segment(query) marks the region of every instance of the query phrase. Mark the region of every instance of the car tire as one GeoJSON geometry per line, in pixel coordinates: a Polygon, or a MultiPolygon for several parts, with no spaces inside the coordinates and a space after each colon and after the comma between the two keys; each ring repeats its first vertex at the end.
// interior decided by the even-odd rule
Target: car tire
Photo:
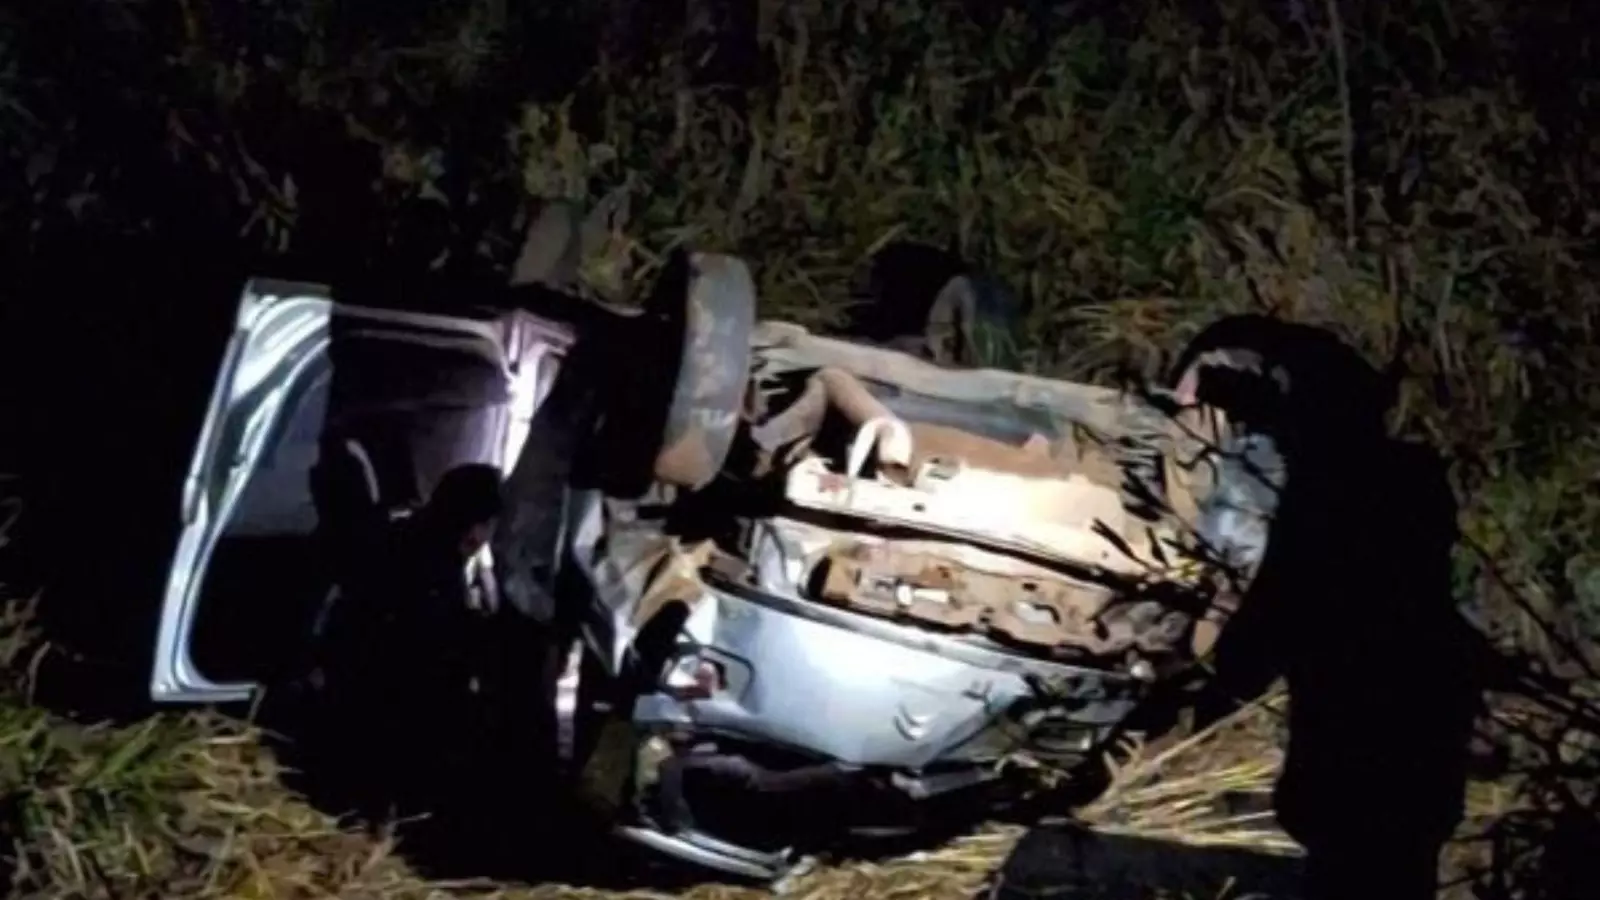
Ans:
{"type": "Polygon", "coordinates": [[[924,327],[925,339],[932,358],[941,364],[1008,369],[1014,369],[1021,365],[1020,340],[1023,326],[1020,309],[1014,296],[994,279],[977,275],[964,275],[951,279],[936,297],[924,327]]]}
{"type": "Polygon", "coordinates": [[[743,261],[725,255],[678,252],[668,264],[642,314],[629,320],[607,360],[609,369],[602,374],[608,385],[593,446],[601,483],[609,495],[628,498],[641,496],[655,483],[696,491],[708,485],[721,470],[737,431],[749,378],[756,302],[753,279],[743,261]]]}
{"type": "Polygon", "coordinates": [[[694,254],[686,260],[689,270],[684,292],[661,310],[678,341],[676,377],[659,448],[651,469],[658,480],[693,490],[706,486],[719,472],[732,445],[749,380],[756,299],[753,279],[746,265],[735,257],[711,254],[694,254]]]}
{"type": "Polygon", "coordinates": [[[935,300],[952,279],[969,274],[967,262],[945,249],[914,241],[892,241],[871,256],[854,291],[854,300],[841,331],[846,337],[882,344],[893,344],[906,339],[923,340],[935,300]]]}
{"type": "Polygon", "coordinates": [[[1015,368],[1020,364],[1018,346],[1022,331],[1022,309],[1015,295],[993,278],[974,271],[968,263],[948,251],[915,242],[894,242],[881,249],[870,261],[867,278],[857,290],[858,300],[843,331],[846,337],[870,341],[924,356],[945,365],[1015,368]]]}

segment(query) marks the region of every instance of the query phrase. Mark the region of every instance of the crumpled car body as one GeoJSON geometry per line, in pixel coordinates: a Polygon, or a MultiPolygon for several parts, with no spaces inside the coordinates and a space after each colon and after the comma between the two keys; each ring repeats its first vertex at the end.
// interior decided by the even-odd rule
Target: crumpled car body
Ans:
{"type": "MultiPolygon", "coordinates": [[[[533,528],[515,514],[495,566],[527,615],[574,609],[584,663],[563,682],[573,768],[610,812],[619,835],[679,858],[745,877],[775,878],[804,854],[849,839],[924,832],[948,821],[978,821],[1091,764],[1157,682],[1192,665],[1216,633],[1207,612],[1226,603],[1261,558],[1272,501],[1270,441],[1233,431],[1211,410],[1170,410],[1156,397],[1014,372],[943,365],[899,350],[816,335],[784,322],[752,322],[755,299],[742,263],[698,255],[691,260],[678,316],[663,316],[683,350],[656,378],[676,383],[644,434],[650,473],[634,490],[572,475],[519,501],[550,521],[533,528]]],[[[306,475],[319,453],[348,452],[361,461],[374,502],[397,506],[424,496],[442,472],[466,461],[502,466],[514,506],[534,482],[516,473],[538,454],[581,455],[561,423],[543,419],[560,378],[584,377],[572,354],[593,333],[528,309],[459,318],[341,306],[317,286],[250,283],[183,495],[184,530],[171,573],[151,689],[167,703],[246,700],[271,669],[206,645],[205,617],[245,575],[218,573],[260,539],[311,541],[317,518],[306,475]]],[[[245,630],[260,644],[262,613],[245,630]]]]}

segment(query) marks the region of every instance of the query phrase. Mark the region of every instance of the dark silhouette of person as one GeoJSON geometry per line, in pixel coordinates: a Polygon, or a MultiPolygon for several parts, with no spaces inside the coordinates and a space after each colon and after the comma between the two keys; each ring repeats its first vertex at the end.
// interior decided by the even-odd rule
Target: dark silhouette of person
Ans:
{"type": "Polygon", "coordinates": [[[1259,696],[1280,676],[1289,688],[1288,748],[1273,800],[1281,826],[1306,849],[1307,900],[1432,897],[1437,890],[1440,850],[1463,818],[1468,746],[1482,694],[1472,664],[1471,627],[1453,606],[1451,581],[1457,512],[1443,459],[1428,448],[1389,437],[1385,421],[1391,390],[1385,377],[1328,331],[1254,315],[1219,320],[1191,343],[1174,368],[1179,398],[1219,407],[1242,428],[1272,436],[1288,471],[1261,566],[1214,647],[1214,686],[1243,701],[1259,696]]]}
{"type": "Polygon", "coordinates": [[[326,452],[314,475],[323,530],[338,586],[318,633],[313,661],[327,682],[322,711],[335,765],[362,772],[354,804],[380,816],[374,804],[427,807],[438,797],[445,758],[472,743],[465,729],[478,661],[473,649],[482,642],[471,611],[468,563],[487,543],[500,515],[500,471],[492,465],[470,464],[455,467],[441,476],[426,503],[409,515],[393,518],[364,493],[344,454],[326,452]]]}
{"type": "MultiPolygon", "coordinates": [[[[340,557],[335,565],[344,595],[348,624],[362,629],[382,622],[402,647],[420,642],[437,643],[440,635],[432,630],[455,618],[454,613],[469,608],[467,562],[487,544],[500,515],[500,470],[490,464],[468,464],[452,468],[440,478],[427,502],[411,514],[391,519],[386,511],[364,508],[358,499],[343,498],[351,511],[325,516],[339,526],[327,538],[340,557]]],[[[352,635],[349,643],[372,644],[352,635]]]]}

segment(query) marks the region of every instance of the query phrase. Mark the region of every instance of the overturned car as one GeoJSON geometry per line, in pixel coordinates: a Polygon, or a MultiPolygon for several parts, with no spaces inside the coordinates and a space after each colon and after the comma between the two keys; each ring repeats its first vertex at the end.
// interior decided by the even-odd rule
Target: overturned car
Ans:
{"type": "Polygon", "coordinates": [[[504,515],[489,546],[471,559],[495,609],[573,636],[578,658],[549,702],[563,708],[567,763],[625,838],[678,858],[747,877],[776,878],[803,855],[858,837],[917,833],[947,821],[976,822],[1090,773],[1110,740],[1162,680],[1190,670],[1262,555],[1276,486],[1272,444],[1167,391],[1126,392],[960,363],[976,332],[967,279],[936,301],[921,340],[890,345],[820,336],[789,323],[756,321],[753,279],[737,258],[682,253],[641,310],[613,310],[538,287],[513,309],[446,315],[337,303],[319,286],[257,281],[248,284],[183,496],[184,529],[170,577],[151,688],[157,701],[214,703],[248,700],[310,615],[241,599],[242,595],[326,596],[317,567],[303,564],[324,514],[308,484],[321,456],[349,453],[371,506],[395,511],[417,504],[452,467],[485,462],[504,471],[504,515]]]}

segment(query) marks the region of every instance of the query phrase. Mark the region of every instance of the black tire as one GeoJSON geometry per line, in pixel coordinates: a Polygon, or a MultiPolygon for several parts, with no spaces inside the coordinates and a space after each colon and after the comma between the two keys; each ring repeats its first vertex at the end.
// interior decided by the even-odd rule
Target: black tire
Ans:
{"type": "Polygon", "coordinates": [[[956,255],[938,247],[911,241],[895,241],[886,245],[870,258],[842,331],[845,336],[877,343],[893,343],[902,338],[923,338],[936,297],[952,279],[969,274],[969,266],[956,255]]]}
{"type": "Polygon", "coordinates": [[[697,253],[688,259],[688,280],[680,299],[662,308],[671,334],[677,335],[676,376],[660,444],[652,469],[656,479],[696,491],[708,484],[720,470],[732,444],[748,384],[752,352],[750,343],[755,319],[755,287],[748,268],[736,257],[697,253]]]}
{"type": "Polygon", "coordinates": [[[720,471],[734,440],[748,382],[752,352],[750,343],[755,319],[755,288],[748,269],[741,261],[727,255],[677,253],[660,279],[643,315],[628,320],[612,339],[617,344],[604,351],[604,368],[597,374],[606,384],[594,446],[595,479],[613,496],[639,497],[655,482],[696,490],[707,486],[720,471]]]}
{"type": "Polygon", "coordinates": [[[948,365],[1014,368],[1020,364],[1019,344],[1023,328],[1022,308],[1015,295],[994,279],[974,271],[968,263],[948,251],[915,242],[893,242],[882,249],[872,260],[844,329],[845,336],[907,350],[948,365]]]}
{"type": "Polygon", "coordinates": [[[1016,369],[1021,363],[1020,343],[1023,330],[1022,313],[1014,295],[992,278],[969,275],[951,279],[936,297],[923,330],[933,359],[944,364],[1005,369],[1016,369]]]}

